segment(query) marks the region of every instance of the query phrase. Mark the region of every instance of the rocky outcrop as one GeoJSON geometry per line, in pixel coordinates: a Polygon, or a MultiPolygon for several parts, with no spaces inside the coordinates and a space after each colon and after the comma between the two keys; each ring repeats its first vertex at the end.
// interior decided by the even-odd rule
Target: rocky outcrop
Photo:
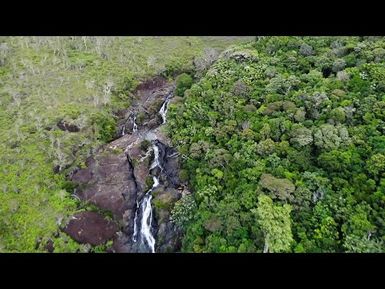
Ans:
{"type": "Polygon", "coordinates": [[[100,245],[104,243],[108,240],[112,238],[118,230],[118,226],[114,222],[107,220],[102,216],[95,212],[82,212],[73,216],[67,225],[63,230],[78,242],[81,243],[87,243],[95,246],[100,245]]]}
{"type": "Polygon", "coordinates": [[[123,221],[123,215],[128,211],[132,213],[135,209],[137,187],[132,167],[125,153],[126,148],[132,139],[132,136],[128,135],[114,141],[108,145],[101,148],[98,153],[87,161],[88,166],[74,173],[72,177],[72,181],[79,185],[76,194],[82,201],[86,201],[91,203],[102,209],[112,212],[117,221],[123,221]]]}
{"type": "Polygon", "coordinates": [[[182,195],[180,190],[169,188],[161,187],[153,192],[154,200],[153,198],[153,203],[155,207],[155,217],[157,221],[158,225],[157,232],[157,247],[156,251],[163,253],[179,251],[181,246],[181,232],[177,226],[171,221],[171,211],[176,201],[180,199],[182,195]]]}
{"type": "Polygon", "coordinates": [[[134,123],[136,123],[138,130],[145,130],[154,129],[162,123],[162,119],[158,113],[167,96],[174,91],[174,85],[170,83],[167,83],[165,79],[160,77],[155,78],[144,82],[137,87],[135,94],[135,100],[132,106],[119,114],[125,116],[118,123],[118,137],[125,134],[132,133],[134,129],[134,123]]]}

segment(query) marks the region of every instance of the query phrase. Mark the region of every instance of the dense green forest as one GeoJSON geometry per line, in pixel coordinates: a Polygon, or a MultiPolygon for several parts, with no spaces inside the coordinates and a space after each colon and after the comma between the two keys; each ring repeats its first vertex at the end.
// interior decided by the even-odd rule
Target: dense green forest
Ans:
{"type": "Polygon", "coordinates": [[[174,143],[184,156],[184,169],[181,173],[190,183],[195,195],[179,201],[175,207],[175,213],[185,231],[183,252],[383,252],[385,248],[384,204],[385,200],[385,39],[381,37],[258,37],[256,41],[226,50],[205,75],[190,87],[185,87],[184,97],[170,108],[168,129],[174,143]]]}
{"type": "Polygon", "coordinates": [[[103,252],[108,244],[91,248],[86,244],[79,244],[59,229],[73,213],[94,209],[91,204],[81,202],[73,195],[74,185],[67,177],[75,168],[84,168],[86,160],[100,145],[110,142],[117,133],[117,111],[130,107],[135,89],[142,81],[158,74],[176,82],[175,99],[169,106],[166,132],[182,158],[181,179],[187,183],[192,193],[183,196],[172,209],[172,219],[183,231],[182,252],[385,252],[385,242],[385,37],[190,37],[0,37],[0,252],[45,252],[47,240],[53,240],[55,252],[103,252]]]}

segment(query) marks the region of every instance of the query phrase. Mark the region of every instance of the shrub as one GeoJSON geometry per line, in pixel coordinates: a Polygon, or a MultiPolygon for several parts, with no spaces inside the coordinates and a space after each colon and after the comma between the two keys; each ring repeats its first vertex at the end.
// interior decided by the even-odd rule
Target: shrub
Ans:
{"type": "Polygon", "coordinates": [[[100,112],[98,113],[94,113],[91,117],[92,122],[95,127],[96,125],[96,133],[97,139],[105,143],[111,140],[112,140],[116,133],[116,129],[117,125],[115,118],[110,115],[111,114],[105,113],[100,112]]]}
{"type": "Polygon", "coordinates": [[[191,76],[185,73],[179,75],[176,80],[176,95],[181,96],[183,96],[185,91],[191,87],[193,83],[193,80],[191,76]]]}

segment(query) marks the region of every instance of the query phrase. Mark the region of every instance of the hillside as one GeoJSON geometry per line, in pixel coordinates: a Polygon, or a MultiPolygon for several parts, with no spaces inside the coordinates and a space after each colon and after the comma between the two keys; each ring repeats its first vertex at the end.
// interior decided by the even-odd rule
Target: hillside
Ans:
{"type": "Polygon", "coordinates": [[[385,74],[385,40],[381,37],[261,37],[254,43],[241,45],[223,52],[220,58],[201,79],[185,92],[179,103],[170,106],[168,130],[174,144],[184,156],[183,177],[189,181],[195,197],[180,201],[178,215],[187,217],[182,219],[185,235],[182,248],[184,252],[384,252],[385,140],[384,136],[385,74]]]}
{"type": "Polygon", "coordinates": [[[0,37],[0,252],[193,252],[272,253],[385,252],[385,37],[235,37],[193,36],[153,37],[0,37]]]}
{"type": "Polygon", "coordinates": [[[84,167],[86,159],[102,144],[116,138],[117,118],[115,113],[130,106],[134,89],[143,80],[159,74],[171,78],[179,71],[191,71],[193,67],[193,59],[205,56],[206,51],[216,54],[227,45],[246,40],[242,38],[232,39],[189,37],[1,37],[0,42],[0,231],[0,251],[11,252],[22,252],[45,251],[44,247],[48,239],[53,240],[56,252],[90,251],[87,246],[77,244],[58,228],[67,222],[71,214],[84,210],[88,205],[79,202],[73,195],[73,186],[67,177],[74,169],[84,167]]]}

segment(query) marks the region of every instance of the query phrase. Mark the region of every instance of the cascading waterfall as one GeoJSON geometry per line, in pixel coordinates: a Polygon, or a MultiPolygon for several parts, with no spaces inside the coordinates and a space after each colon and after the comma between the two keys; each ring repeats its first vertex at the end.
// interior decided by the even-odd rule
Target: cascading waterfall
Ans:
{"type": "MultiPolygon", "coordinates": [[[[159,179],[157,176],[153,176],[153,185],[151,189],[145,194],[140,203],[137,203],[137,209],[135,214],[134,223],[134,232],[132,238],[133,242],[135,243],[139,241],[142,248],[145,247],[147,251],[149,249],[153,253],[155,253],[155,239],[151,231],[152,227],[153,214],[152,209],[151,202],[152,196],[152,192],[159,184],[159,179]],[[140,226],[140,233],[138,237],[138,226],[140,226]],[[138,218],[141,218],[139,222],[138,218]]],[[[150,171],[158,167],[162,173],[163,169],[159,159],[159,148],[157,144],[157,140],[154,140],[152,148],[154,153],[154,159],[150,167],[150,171]]],[[[159,112],[163,119],[163,124],[166,123],[167,106],[170,99],[168,95],[159,112]]],[[[134,117],[134,125],[133,132],[137,131],[137,127],[135,121],[136,117],[134,117]]]]}
{"type": "MultiPolygon", "coordinates": [[[[133,128],[132,132],[134,133],[134,132],[138,131],[138,127],[136,123],[136,117],[135,114],[132,118],[133,124],[133,128]]],[[[124,136],[125,134],[126,124],[124,124],[122,128],[121,136],[124,136]]]]}
{"type": "Polygon", "coordinates": [[[170,100],[170,95],[172,94],[169,94],[166,98],[166,99],[161,108],[159,112],[160,115],[162,116],[163,122],[162,124],[165,124],[166,122],[166,116],[168,108],[168,104],[170,100]]]}
{"type": "Polygon", "coordinates": [[[161,165],[160,166],[159,157],[159,149],[157,145],[155,143],[153,146],[154,156],[154,160],[150,167],[150,171],[151,170],[157,167],[158,167],[162,170],[163,169],[161,165]]]}
{"type": "Polygon", "coordinates": [[[136,132],[138,129],[136,122],[136,116],[134,116],[133,119],[133,132],[136,132]]]}
{"type": "MultiPolygon", "coordinates": [[[[159,180],[157,176],[153,176],[153,185],[151,189],[145,194],[141,202],[137,204],[137,209],[135,214],[134,223],[134,233],[132,238],[133,242],[138,242],[138,226],[140,223],[140,239],[141,245],[148,247],[153,254],[155,251],[155,239],[151,233],[152,219],[152,212],[151,201],[152,197],[151,193],[159,184],[159,180]],[[138,225],[138,217],[140,213],[141,219],[138,225]]],[[[159,150],[156,144],[153,144],[154,160],[151,165],[150,170],[157,167],[161,168],[159,161],[159,150]]]]}
{"type": "Polygon", "coordinates": [[[152,219],[152,212],[151,201],[152,197],[151,193],[154,188],[160,183],[154,175],[154,184],[151,190],[148,191],[144,197],[143,201],[142,202],[142,211],[141,230],[141,234],[149,247],[150,247],[152,253],[155,253],[155,239],[152,234],[151,231],[152,219]]]}

